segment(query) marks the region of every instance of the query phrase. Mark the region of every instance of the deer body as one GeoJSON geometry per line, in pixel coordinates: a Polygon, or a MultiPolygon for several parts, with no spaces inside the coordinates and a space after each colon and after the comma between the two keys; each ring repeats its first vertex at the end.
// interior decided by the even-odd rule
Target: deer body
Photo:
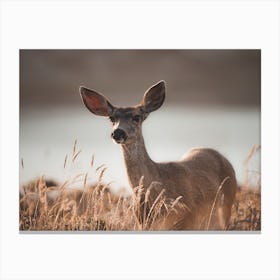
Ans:
{"type": "Polygon", "coordinates": [[[134,107],[122,108],[117,108],[111,105],[109,101],[101,94],[83,87],[80,89],[83,100],[87,108],[96,115],[109,116],[113,124],[113,129],[112,138],[121,145],[123,152],[128,179],[130,186],[134,189],[138,187],[141,180],[145,192],[150,191],[150,205],[163,190],[165,198],[176,200],[179,196],[186,207],[170,214],[162,221],[155,223],[154,229],[166,230],[174,229],[178,230],[225,229],[229,221],[232,205],[235,197],[236,187],[235,173],[229,161],[218,152],[212,149],[204,148],[195,148],[190,150],[181,160],[174,162],[170,162],[156,163],[150,158],[146,150],[141,128],[141,124],[147,117],[149,113],[159,108],[163,103],[165,96],[165,83],[162,81],[151,87],[145,94],[140,104],[134,107]]]}

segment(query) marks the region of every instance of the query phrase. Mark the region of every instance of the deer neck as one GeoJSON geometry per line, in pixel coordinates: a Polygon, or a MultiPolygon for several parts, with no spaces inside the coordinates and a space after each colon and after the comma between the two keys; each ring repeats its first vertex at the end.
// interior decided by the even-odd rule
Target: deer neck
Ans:
{"type": "Polygon", "coordinates": [[[134,188],[138,186],[141,179],[143,176],[143,185],[146,189],[152,181],[151,178],[152,174],[154,174],[155,170],[155,163],[152,161],[147,152],[142,134],[141,134],[137,141],[133,143],[122,145],[122,147],[124,158],[127,174],[129,181],[131,187],[134,188]]]}

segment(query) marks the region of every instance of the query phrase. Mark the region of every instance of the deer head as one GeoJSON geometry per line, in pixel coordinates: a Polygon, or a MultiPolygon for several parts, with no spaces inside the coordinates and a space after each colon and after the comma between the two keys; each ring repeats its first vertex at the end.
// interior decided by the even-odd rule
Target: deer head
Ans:
{"type": "Polygon", "coordinates": [[[145,93],[140,104],[133,107],[129,107],[121,108],[113,106],[103,94],[102,94],[82,86],[80,88],[80,93],[83,101],[86,107],[94,114],[100,116],[109,117],[109,118],[113,125],[113,131],[111,136],[116,143],[124,145],[134,143],[141,135],[141,127],[142,123],[147,117],[150,113],[160,108],[164,101],[165,97],[165,81],[161,81],[149,88],[145,93]]]}

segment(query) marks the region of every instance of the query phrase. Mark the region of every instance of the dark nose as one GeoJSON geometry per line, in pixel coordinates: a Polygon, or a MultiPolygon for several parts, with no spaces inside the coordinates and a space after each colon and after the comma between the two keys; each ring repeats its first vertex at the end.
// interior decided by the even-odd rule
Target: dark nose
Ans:
{"type": "Polygon", "coordinates": [[[116,129],[116,131],[115,129],[111,135],[113,139],[117,142],[122,142],[126,140],[127,136],[124,130],[120,129],[116,129]]]}

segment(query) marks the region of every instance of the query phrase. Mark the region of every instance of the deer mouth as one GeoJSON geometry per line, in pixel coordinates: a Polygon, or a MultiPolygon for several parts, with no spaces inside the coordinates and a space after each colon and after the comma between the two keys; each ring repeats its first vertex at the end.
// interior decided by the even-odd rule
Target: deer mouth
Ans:
{"type": "Polygon", "coordinates": [[[124,138],[120,139],[113,139],[115,143],[120,144],[124,144],[126,140],[127,139],[122,139],[124,138]]]}

